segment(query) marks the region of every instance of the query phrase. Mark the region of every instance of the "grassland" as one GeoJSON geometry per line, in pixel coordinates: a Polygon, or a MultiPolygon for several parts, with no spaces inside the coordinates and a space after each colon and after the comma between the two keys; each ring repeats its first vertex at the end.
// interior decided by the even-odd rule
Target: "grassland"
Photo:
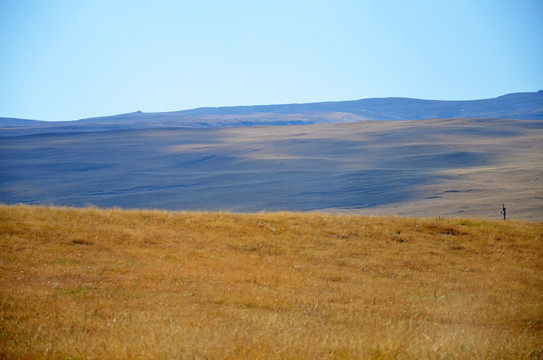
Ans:
{"type": "Polygon", "coordinates": [[[543,222],[543,121],[480,119],[441,119],[409,121],[368,121],[352,123],[293,126],[268,126],[213,129],[157,129],[38,134],[30,136],[0,137],[0,202],[8,204],[27,204],[83,207],[90,204],[103,208],[139,208],[146,207],[174,210],[251,212],[270,211],[313,211],[425,217],[478,217],[499,220],[502,203],[506,205],[509,217],[522,220],[543,222]]]}
{"type": "Polygon", "coordinates": [[[109,210],[11,206],[0,206],[0,358],[18,359],[123,358],[200,359],[357,358],[538,359],[543,357],[543,225],[539,223],[466,219],[375,217],[313,213],[258,213],[248,214],[109,210]]]}

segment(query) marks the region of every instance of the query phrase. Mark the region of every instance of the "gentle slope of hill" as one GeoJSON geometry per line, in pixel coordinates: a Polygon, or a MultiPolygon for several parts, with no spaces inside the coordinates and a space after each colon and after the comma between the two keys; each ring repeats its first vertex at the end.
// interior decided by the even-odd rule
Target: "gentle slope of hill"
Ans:
{"type": "Polygon", "coordinates": [[[528,222],[405,218],[285,213],[246,214],[137,211],[0,206],[0,358],[20,359],[39,358],[155,358],[260,359],[277,358],[330,359],[362,358],[535,359],[543,357],[543,225],[528,222]]]}
{"type": "Polygon", "coordinates": [[[78,206],[93,204],[101,207],[156,208],[175,210],[227,210],[244,212],[289,210],[304,211],[316,210],[357,212],[365,214],[396,214],[404,216],[469,216],[499,219],[502,203],[506,204],[511,218],[543,221],[542,181],[543,177],[543,122],[535,120],[451,119],[443,120],[389,121],[270,127],[247,127],[220,129],[164,129],[130,130],[69,134],[60,133],[0,138],[0,201],[6,203],[48,204],[78,206]]]}
{"type": "Polygon", "coordinates": [[[232,127],[256,125],[291,125],[348,122],[367,120],[408,120],[446,118],[492,118],[534,120],[543,120],[543,91],[532,93],[514,93],[491,99],[460,101],[446,101],[403,98],[375,98],[347,101],[276,105],[222,107],[214,108],[201,108],[183,111],[150,113],[138,112],[66,122],[34,122],[22,121],[18,123],[13,119],[0,119],[1,132],[0,136],[11,136],[50,132],[102,131],[110,130],[179,127],[201,128],[214,127],[232,127]]]}

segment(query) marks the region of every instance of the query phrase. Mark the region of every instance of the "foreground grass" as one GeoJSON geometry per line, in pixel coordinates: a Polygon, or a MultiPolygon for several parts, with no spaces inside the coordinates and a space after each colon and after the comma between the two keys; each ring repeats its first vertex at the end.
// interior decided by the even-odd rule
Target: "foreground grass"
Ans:
{"type": "Polygon", "coordinates": [[[494,222],[479,220],[415,219],[286,213],[237,214],[52,208],[19,206],[0,206],[0,358],[273,358],[543,358],[543,224],[523,222],[494,222]]]}

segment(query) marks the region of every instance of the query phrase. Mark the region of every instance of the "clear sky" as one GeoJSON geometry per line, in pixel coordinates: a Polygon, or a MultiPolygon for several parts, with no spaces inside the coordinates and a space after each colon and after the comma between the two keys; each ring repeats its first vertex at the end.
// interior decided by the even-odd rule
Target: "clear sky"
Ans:
{"type": "Polygon", "coordinates": [[[395,96],[448,100],[489,98],[513,92],[537,91],[543,88],[543,0],[336,0],[322,1],[276,0],[270,1],[244,0],[0,0],[0,116],[47,120],[68,120],[138,111],[150,112],[182,110],[199,107],[312,102],[395,96]]]}

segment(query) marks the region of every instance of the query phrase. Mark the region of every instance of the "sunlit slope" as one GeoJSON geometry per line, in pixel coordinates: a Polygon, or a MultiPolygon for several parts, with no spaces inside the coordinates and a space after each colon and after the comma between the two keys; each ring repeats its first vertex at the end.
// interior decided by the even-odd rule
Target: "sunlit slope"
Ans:
{"type": "Polygon", "coordinates": [[[529,222],[431,218],[427,219],[288,213],[263,213],[247,214],[104,210],[1,206],[0,211],[0,358],[200,358],[217,359],[240,358],[404,358],[495,359],[540,358],[543,354],[543,225],[529,222]]]}
{"type": "Polygon", "coordinates": [[[0,139],[0,201],[6,203],[47,204],[77,206],[92,204],[102,207],[151,208],[178,210],[283,211],[336,211],[414,216],[473,216],[499,219],[503,202],[511,218],[543,222],[543,122],[532,120],[450,119],[391,122],[365,122],[293,126],[248,127],[221,129],[164,129],[115,131],[69,134],[47,134],[0,139]]]}

